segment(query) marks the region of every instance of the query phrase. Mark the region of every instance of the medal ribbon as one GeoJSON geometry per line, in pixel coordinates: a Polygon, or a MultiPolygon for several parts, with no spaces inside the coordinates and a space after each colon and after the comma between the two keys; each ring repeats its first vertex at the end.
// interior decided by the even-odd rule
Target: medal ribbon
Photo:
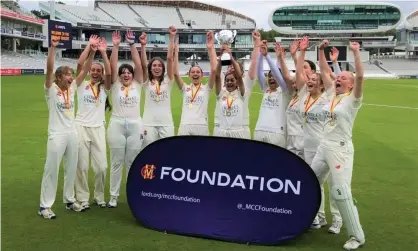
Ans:
{"type": "Polygon", "coordinates": [[[196,98],[197,94],[201,87],[201,85],[200,83],[195,93],[193,93],[193,86],[191,89],[192,93],[190,103],[193,103],[194,99],[196,98]]]}
{"type": "Polygon", "coordinates": [[[305,116],[307,116],[307,113],[309,110],[317,101],[321,96],[320,94],[316,99],[313,100],[311,104],[309,104],[311,97],[310,93],[307,100],[307,101],[304,108],[305,116]]]}
{"type": "Polygon", "coordinates": [[[130,85],[126,87],[125,88],[124,93],[125,91],[125,97],[127,98],[129,95],[129,90],[131,85],[130,85]]]}
{"type": "Polygon", "coordinates": [[[293,97],[293,98],[290,103],[290,108],[295,104],[297,103],[299,99],[297,98],[299,98],[297,94],[293,97]]]}
{"type": "Polygon", "coordinates": [[[156,94],[159,95],[160,95],[160,86],[159,82],[155,80],[154,82],[156,86],[156,94]]]}
{"type": "Polygon", "coordinates": [[[333,112],[335,108],[341,101],[344,97],[349,95],[352,93],[350,92],[348,93],[347,93],[341,96],[341,98],[338,99],[337,97],[338,96],[335,96],[332,102],[330,107],[331,119],[333,119],[333,112]],[[337,101],[339,102],[335,102],[337,99],[339,100],[337,101]]]}
{"type": "Polygon", "coordinates": [[[70,109],[70,105],[69,100],[70,100],[69,93],[68,89],[64,91],[63,92],[60,88],[59,90],[59,93],[63,96],[65,105],[67,109],[70,109]]]}
{"type": "Polygon", "coordinates": [[[90,87],[94,96],[94,97],[97,101],[98,97],[98,89],[97,91],[94,87],[94,85],[91,81],[90,83],[90,87]]]}
{"type": "Polygon", "coordinates": [[[228,109],[231,109],[232,105],[234,101],[232,97],[229,95],[228,94],[227,101],[227,105],[228,109]]]}

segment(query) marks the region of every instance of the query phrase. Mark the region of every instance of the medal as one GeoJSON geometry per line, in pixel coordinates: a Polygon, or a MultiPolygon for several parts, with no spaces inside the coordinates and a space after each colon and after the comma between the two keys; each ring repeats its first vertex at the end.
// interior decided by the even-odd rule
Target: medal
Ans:
{"type": "Polygon", "coordinates": [[[125,86],[124,92],[125,90],[125,96],[126,98],[130,95],[129,94],[130,85],[126,87],[125,86]]]}
{"type": "Polygon", "coordinates": [[[307,114],[309,110],[317,101],[320,97],[319,95],[314,101],[313,99],[312,103],[309,103],[311,98],[311,95],[309,94],[308,98],[305,105],[304,110],[305,122],[308,123],[307,114]]]}
{"type": "MultiPolygon", "coordinates": [[[[193,93],[193,87],[192,85],[191,92],[192,92],[191,97],[190,103],[194,103],[193,102],[195,99],[197,95],[197,94],[199,91],[201,87],[201,83],[200,83],[196,91],[196,92],[193,93]]],[[[190,104],[189,106],[191,109],[192,105],[192,104],[190,104]]]]}
{"type": "Polygon", "coordinates": [[[343,95],[340,96],[342,97],[338,99],[337,97],[338,96],[335,96],[331,103],[330,108],[331,119],[333,123],[331,124],[330,122],[331,126],[335,125],[334,116],[333,117],[334,111],[336,107],[341,101],[344,97],[349,95],[352,93],[350,92],[348,93],[347,93],[343,95]],[[337,99],[339,100],[336,102],[335,102],[337,99]]]}
{"type": "Polygon", "coordinates": [[[332,126],[335,126],[335,121],[336,120],[332,119],[329,124],[332,126]]]}
{"type": "Polygon", "coordinates": [[[231,116],[231,112],[229,111],[227,111],[226,114],[226,116],[229,116],[227,117],[231,116]]]}
{"type": "Polygon", "coordinates": [[[193,106],[190,102],[189,107],[190,108],[194,107],[193,106]]]}
{"type": "Polygon", "coordinates": [[[72,115],[72,112],[70,110],[66,110],[68,111],[65,111],[65,114],[69,117],[73,116],[72,115]]]}
{"type": "Polygon", "coordinates": [[[160,83],[156,80],[153,81],[156,87],[155,86],[156,90],[156,92],[155,90],[157,96],[156,99],[157,102],[161,101],[160,100],[160,96],[159,98],[160,92],[160,83]]]}
{"type": "Polygon", "coordinates": [[[290,102],[290,108],[297,103],[299,99],[297,98],[299,98],[297,94],[296,94],[290,102]]]}
{"type": "Polygon", "coordinates": [[[158,95],[156,98],[157,103],[158,102],[160,101],[160,97],[158,95]]]}
{"type": "Polygon", "coordinates": [[[90,84],[90,88],[92,91],[94,97],[97,103],[98,100],[98,96],[99,96],[98,90],[96,90],[93,83],[91,81],[90,84]]]}

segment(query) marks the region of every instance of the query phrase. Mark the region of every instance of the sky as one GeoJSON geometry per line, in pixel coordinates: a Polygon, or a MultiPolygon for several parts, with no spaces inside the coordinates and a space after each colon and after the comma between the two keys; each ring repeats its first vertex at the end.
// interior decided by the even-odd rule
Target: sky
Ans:
{"type": "MultiPolygon", "coordinates": [[[[224,8],[232,10],[247,16],[255,20],[257,24],[257,28],[262,28],[265,30],[271,30],[268,23],[268,17],[272,10],[284,5],[300,3],[311,3],[315,2],[324,3],[330,3],[341,2],[339,1],[315,0],[307,1],[297,0],[289,1],[267,0],[197,0],[201,2],[214,5],[224,8]]],[[[399,6],[405,15],[407,15],[418,9],[418,1],[414,0],[405,1],[397,0],[399,1],[387,0],[386,3],[391,3],[399,6]]],[[[38,4],[39,1],[29,0],[20,0],[20,5],[27,10],[39,9],[38,4]]],[[[63,2],[73,5],[88,6],[88,0],[60,0],[63,2]]],[[[365,3],[364,0],[352,0],[344,2],[354,2],[365,3]]],[[[378,3],[383,1],[369,0],[366,2],[374,2],[378,3]]]]}

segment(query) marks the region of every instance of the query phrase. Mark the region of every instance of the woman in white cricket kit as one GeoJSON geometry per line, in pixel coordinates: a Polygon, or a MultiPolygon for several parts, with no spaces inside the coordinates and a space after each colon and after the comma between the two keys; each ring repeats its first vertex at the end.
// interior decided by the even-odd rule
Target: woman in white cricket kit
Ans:
{"type": "MultiPolygon", "coordinates": [[[[74,82],[73,71],[69,66],[62,66],[57,68],[54,75],[54,62],[56,47],[59,42],[52,40],[48,54],[46,70],[46,78],[44,86],[44,92],[49,112],[47,152],[40,194],[40,207],[38,214],[46,219],[56,219],[55,213],[51,210],[56,198],[59,170],[61,162],[64,158],[64,178],[63,201],[66,205],[66,209],[78,212],[84,211],[83,207],[77,202],[74,196],[74,185],[76,174],[79,142],[74,122],[74,98],[77,88],[77,86],[81,84],[90,68],[92,62],[93,54],[90,55],[74,82]]],[[[97,44],[93,44],[93,50],[97,50],[97,44]]]]}
{"type": "Polygon", "coordinates": [[[353,250],[358,248],[365,243],[365,236],[359,219],[359,215],[356,207],[354,204],[351,191],[351,184],[353,168],[354,150],[352,139],[352,131],[355,119],[363,101],[363,80],[364,72],[360,55],[360,45],[356,42],[350,42],[349,50],[353,51],[355,68],[356,74],[345,71],[339,74],[334,84],[329,75],[328,70],[321,71],[323,82],[335,86],[335,95],[323,109],[324,119],[324,135],[311,165],[318,178],[320,184],[323,184],[328,174],[331,175],[332,182],[331,193],[336,202],[347,232],[350,239],[344,244],[343,248],[347,250],[353,250]]]}
{"type": "Polygon", "coordinates": [[[112,75],[111,98],[113,106],[112,112],[107,132],[109,146],[111,154],[110,187],[110,200],[107,206],[111,208],[117,207],[117,205],[122,177],[123,165],[125,165],[126,171],[126,177],[128,177],[130,167],[142,148],[144,136],[144,130],[142,120],[140,116],[140,104],[143,76],[141,62],[137,49],[134,42],[135,38],[134,34],[128,30],[125,37],[126,42],[130,45],[132,59],[135,66],[135,70],[130,64],[122,64],[118,69],[117,67],[119,46],[121,39],[119,32],[114,32],[112,35],[113,46],[110,61],[112,75]]]}
{"type": "Polygon", "coordinates": [[[233,59],[231,52],[227,50],[231,56],[231,62],[235,69],[236,70],[226,73],[224,78],[225,88],[222,88],[221,71],[222,67],[219,56],[215,79],[215,91],[220,110],[219,124],[219,128],[213,136],[237,138],[246,138],[245,134],[243,117],[244,113],[245,87],[243,83],[242,74],[237,62],[233,59]]]}
{"type": "MultiPolygon", "coordinates": [[[[259,32],[255,31],[251,33],[252,35],[254,46],[251,56],[251,61],[248,72],[246,74],[242,61],[237,61],[242,75],[243,81],[245,87],[244,112],[243,116],[244,122],[243,121],[244,134],[245,139],[251,139],[251,132],[249,127],[250,121],[249,106],[249,102],[255,82],[256,78],[257,70],[257,61],[259,52],[259,48],[261,43],[261,36],[259,32]]],[[[213,134],[215,135],[219,127],[219,117],[221,116],[219,107],[220,103],[218,101],[215,108],[214,125],[214,129],[213,134]]],[[[235,68],[232,64],[228,66],[227,73],[235,72],[235,68]]],[[[211,57],[211,65],[214,65],[216,69],[217,62],[216,56],[212,61],[211,57]]],[[[225,88],[225,84],[224,81],[225,77],[221,75],[222,88],[225,88]]]]}
{"type": "MultiPolygon", "coordinates": [[[[296,85],[294,87],[293,97],[289,103],[286,114],[287,114],[287,137],[286,148],[294,153],[303,159],[304,159],[304,139],[303,137],[304,135],[302,119],[302,115],[300,111],[301,102],[300,101],[300,97],[303,96],[306,91],[306,86],[307,76],[311,74],[316,72],[316,67],[313,62],[308,60],[304,60],[304,75],[296,81],[296,85]]],[[[309,44],[309,40],[306,36],[299,41],[298,46],[301,50],[307,48],[309,44]]],[[[295,48],[292,49],[296,50],[295,48]]]]}
{"type": "Polygon", "coordinates": [[[270,143],[284,148],[286,144],[286,109],[290,99],[290,97],[287,86],[279,70],[267,52],[267,44],[261,44],[261,53],[258,62],[258,81],[260,85],[260,89],[264,92],[259,114],[259,117],[255,128],[254,135],[254,140],[270,143]],[[268,74],[268,80],[266,81],[263,70],[263,58],[266,58],[270,68],[271,69],[268,74]]]}
{"type": "Polygon", "coordinates": [[[169,30],[169,41],[167,55],[167,66],[164,65],[164,61],[160,58],[152,58],[148,64],[147,59],[146,48],[147,40],[146,33],[142,33],[139,39],[141,46],[141,61],[143,69],[143,73],[145,97],[145,103],[144,107],[143,120],[145,128],[145,137],[144,139],[143,148],[155,141],[159,139],[174,136],[174,126],[171,108],[171,92],[173,85],[174,78],[173,67],[173,55],[176,32],[177,32],[176,28],[170,25],[169,30]]]}
{"type": "MultiPolygon", "coordinates": [[[[106,207],[104,195],[104,190],[106,181],[107,161],[106,136],[105,129],[105,109],[109,107],[108,95],[111,85],[111,69],[109,60],[106,52],[107,44],[105,39],[94,38],[90,38],[89,44],[99,42],[99,50],[102,56],[104,63],[104,67],[99,63],[93,63],[90,70],[90,81],[85,81],[77,88],[78,106],[77,114],[75,121],[78,134],[79,142],[78,164],[76,180],[76,197],[83,207],[89,209],[89,201],[90,195],[88,183],[88,172],[90,165],[90,158],[91,156],[93,170],[95,175],[94,203],[102,208],[106,207]]],[[[79,64],[84,64],[85,58],[89,53],[96,53],[90,51],[90,45],[83,52],[79,60],[79,64]]]]}
{"type": "MultiPolygon", "coordinates": [[[[188,75],[192,82],[191,84],[185,84],[180,75],[179,70],[179,62],[178,55],[179,51],[178,44],[178,39],[174,51],[174,75],[177,84],[183,96],[183,103],[181,120],[178,132],[178,135],[201,135],[205,136],[209,135],[208,124],[208,103],[213,86],[216,72],[214,71],[217,69],[211,69],[210,77],[207,84],[202,84],[203,72],[199,66],[191,66],[189,70],[188,75]]],[[[207,38],[208,50],[214,49],[213,45],[214,41],[213,32],[208,32],[206,36],[207,38]]]]}
{"type": "MultiPolygon", "coordinates": [[[[323,120],[321,119],[323,107],[328,103],[334,93],[334,88],[332,84],[322,82],[321,74],[317,73],[311,73],[307,78],[306,86],[304,88],[303,95],[300,96],[301,103],[300,110],[303,118],[304,140],[304,158],[308,165],[312,165],[312,161],[315,155],[319,145],[323,137],[323,120]]],[[[321,183],[321,202],[318,214],[311,226],[311,228],[318,229],[327,224],[325,212],[325,202],[324,187],[321,183]]],[[[329,229],[329,233],[339,233],[342,224],[341,217],[334,199],[330,195],[330,207],[333,218],[333,223],[329,229]]],[[[297,81],[303,81],[305,74],[303,67],[306,50],[304,42],[301,46],[299,56],[297,60],[296,71],[296,77],[297,81]]],[[[327,65],[324,53],[322,52],[322,60],[325,60],[325,65],[327,65]]],[[[332,187],[332,180],[329,178],[328,186],[332,187]]],[[[325,68],[330,75],[332,73],[331,69],[325,68]]],[[[324,66],[321,64],[321,70],[322,72],[324,66]]]]}

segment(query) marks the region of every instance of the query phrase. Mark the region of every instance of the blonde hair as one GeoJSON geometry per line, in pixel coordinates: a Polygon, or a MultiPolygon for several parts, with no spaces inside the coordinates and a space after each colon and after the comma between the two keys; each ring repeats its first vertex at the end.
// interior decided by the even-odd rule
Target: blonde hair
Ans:
{"type": "Polygon", "coordinates": [[[58,82],[58,78],[65,74],[68,74],[66,73],[71,72],[71,74],[74,74],[74,72],[72,68],[68,66],[61,66],[57,68],[54,75],[55,75],[55,79],[54,82],[56,83],[58,82]]]}

